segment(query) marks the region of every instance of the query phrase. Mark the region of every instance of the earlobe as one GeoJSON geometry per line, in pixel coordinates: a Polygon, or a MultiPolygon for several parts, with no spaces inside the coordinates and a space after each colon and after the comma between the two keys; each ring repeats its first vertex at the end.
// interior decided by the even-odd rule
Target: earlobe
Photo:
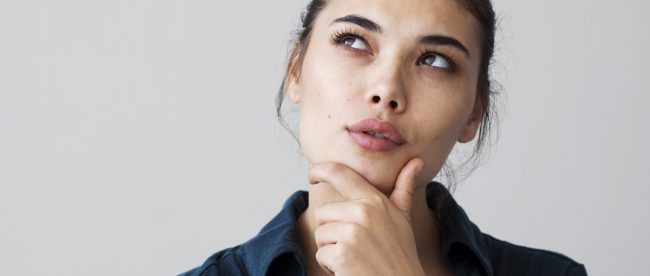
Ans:
{"type": "Polygon", "coordinates": [[[476,135],[483,119],[484,113],[484,109],[481,104],[480,100],[476,100],[473,111],[469,119],[466,123],[458,139],[459,143],[466,143],[471,141],[476,135]]]}
{"type": "Polygon", "coordinates": [[[296,43],[292,49],[286,74],[284,81],[284,87],[285,91],[293,103],[298,104],[300,101],[301,95],[298,86],[298,82],[300,70],[300,63],[302,47],[300,43],[296,43]]]}

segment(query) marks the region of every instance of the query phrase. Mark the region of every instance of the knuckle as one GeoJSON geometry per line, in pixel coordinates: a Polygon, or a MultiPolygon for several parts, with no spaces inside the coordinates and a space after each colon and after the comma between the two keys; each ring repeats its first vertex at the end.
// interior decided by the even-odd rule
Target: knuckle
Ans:
{"type": "Polygon", "coordinates": [[[346,259],[350,258],[346,256],[348,251],[343,244],[337,244],[331,248],[325,249],[318,249],[315,255],[316,259],[320,264],[325,266],[329,269],[333,271],[338,270],[335,268],[345,267],[346,259]]]}
{"type": "Polygon", "coordinates": [[[326,252],[322,249],[318,249],[316,252],[315,256],[317,260],[322,261],[325,259],[324,252],[326,252]]]}
{"type": "Polygon", "coordinates": [[[371,204],[375,206],[384,207],[385,205],[385,203],[384,198],[383,198],[379,195],[373,195],[369,197],[368,200],[371,204]]]}
{"type": "Polygon", "coordinates": [[[314,213],[314,218],[315,218],[317,222],[321,220],[325,214],[324,212],[325,212],[324,208],[321,206],[319,206],[315,208],[314,213]]]}
{"type": "Polygon", "coordinates": [[[344,236],[346,237],[345,241],[348,242],[352,242],[355,240],[356,236],[355,230],[352,226],[351,224],[347,224],[345,228],[344,229],[344,236]]]}
{"type": "Polygon", "coordinates": [[[357,244],[359,243],[362,237],[362,230],[358,225],[354,224],[348,224],[344,231],[345,231],[345,235],[347,238],[346,240],[348,243],[357,244]]]}
{"type": "Polygon", "coordinates": [[[361,223],[365,223],[368,222],[371,210],[371,207],[366,204],[357,204],[353,211],[355,217],[357,221],[361,223]]]}
{"type": "Polygon", "coordinates": [[[323,173],[324,173],[328,175],[332,175],[337,174],[340,169],[337,164],[333,163],[328,163],[322,166],[323,173]]]}
{"type": "Polygon", "coordinates": [[[352,250],[350,245],[343,243],[337,245],[335,253],[335,258],[332,260],[334,265],[338,267],[344,267],[346,266],[348,262],[352,261],[354,257],[353,254],[353,250],[352,250]]]}
{"type": "Polygon", "coordinates": [[[314,237],[317,242],[322,236],[323,233],[321,232],[324,231],[323,227],[318,227],[314,232],[314,237]]]}
{"type": "Polygon", "coordinates": [[[336,259],[341,259],[338,261],[345,259],[347,254],[349,251],[347,244],[341,243],[336,245],[335,255],[336,259]]]}

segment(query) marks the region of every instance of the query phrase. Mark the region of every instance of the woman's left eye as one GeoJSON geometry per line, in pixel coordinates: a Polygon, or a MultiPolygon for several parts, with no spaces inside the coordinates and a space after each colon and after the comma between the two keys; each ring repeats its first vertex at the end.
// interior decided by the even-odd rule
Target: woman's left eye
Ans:
{"type": "Polygon", "coordinates": [[[342,38],[340,41],[340,43],[348,47],[360,50],[368,50],[368,47],[363,39],[356,37],[350,36],[349,36],[342,38]]]}
{"type": "Polygon", "coordinates": [[[422,56],[419,62],[420,65],[425,65],[438,68],[448,69],[451,67],[451,63],[447,60],[447,58],[439,54],[429,54],[422,56]]]}

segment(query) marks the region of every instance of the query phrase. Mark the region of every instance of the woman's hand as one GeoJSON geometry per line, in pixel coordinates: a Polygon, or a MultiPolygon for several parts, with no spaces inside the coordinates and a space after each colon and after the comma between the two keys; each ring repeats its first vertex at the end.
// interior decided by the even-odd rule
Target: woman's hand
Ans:
{"type": "Polygon", "coordinates": [[[310,169],[309,180],[311,184],[326,182],[330,184],[348,200],[325,203],[315,208],[315,218],[318,226],[314,234],[318,248],[316,258],[320,266],[336,275],[424,275],[418,256],[410,219],[410,215],[416,176],[422,170],[423,162],[420,158],[414,158],[403,167],[399,175],[394,189],[391,195],[387,197],[364,179],[361,175],[345,165],[334,163],[317,163],[310,169]]]}

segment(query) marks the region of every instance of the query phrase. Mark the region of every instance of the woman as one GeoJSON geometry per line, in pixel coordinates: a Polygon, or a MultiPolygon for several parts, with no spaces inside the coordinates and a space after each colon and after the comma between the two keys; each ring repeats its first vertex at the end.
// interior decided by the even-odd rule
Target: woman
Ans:
{"type": "Polygon", "coordinates": [[[477,154],[489,130],[492,98],[488,70],[493,51],[495,16],[488,0],[412,0],[390,1],[364,0],[313,0],[309,5],[303,19],[303,27],[293,48],[284,82],[278,98],[278,115],[285,93],[300,109],[299,140],[303,152],[312,165],[309,171],[309,192],[297,192],[288,199],[283,209],[258,235],[242,245],[215,253],[200,267],[188,271],[186,275],[557,275],[586,275],[584,266],[558,253],[514,245],[481,233],[440,183],[428,181],[439,173],[456,142],[466,143],[476,138],[477,154]]]}

